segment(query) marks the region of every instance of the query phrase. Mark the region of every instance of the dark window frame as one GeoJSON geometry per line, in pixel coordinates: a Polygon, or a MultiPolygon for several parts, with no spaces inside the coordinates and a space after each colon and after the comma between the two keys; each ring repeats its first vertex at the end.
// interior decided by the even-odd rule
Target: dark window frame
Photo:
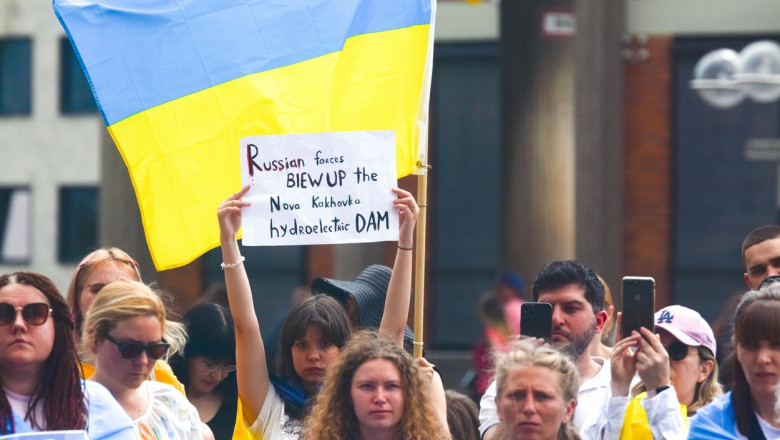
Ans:
{"type": "Polygon", "coordinates": [[[78,263],[84,255],[97,248],[98,242],[99,196],[99,187],[94,185],[64,185],[59,187],[58,192],[57,252],[57,258],[60,263],[78,263]]]}
{"type": "Polygon", "coordinates": [[[59,98],[60,112],[65,115],[92,115],[96,114],[98,110],[92,90],[76,54],[68,38],[62,37],[60,40],[60,66],[59,89],[59,98]]]}
{"type": "Polygon", "coordinates": [[[0,39],[0,116],[4,117],[15,116],[29,116],[32,112],[32,57],[33,45],[32,38],[20,36],[5,36],[0,39]],[[24,51],[26,45],[26,52],[19,58],[20,53],[13,53],[17,51],[24,51]],[[7,58],[12,62],[3,62],[7,58]],[[15,57],[12,61],[9,57],[15,57]]]}

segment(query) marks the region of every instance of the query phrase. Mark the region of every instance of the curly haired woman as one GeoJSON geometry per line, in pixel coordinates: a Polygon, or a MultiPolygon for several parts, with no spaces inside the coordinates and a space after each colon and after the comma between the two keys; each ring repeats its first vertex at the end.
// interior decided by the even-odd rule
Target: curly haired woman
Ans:
{"type": "Polygon", "coordinates": [[[451,438],[446,427],[446,417],[436,403],[444,400],[444,392],[436,374],[429,368],[421,368],[415,360],[396,344],[379,336],[377,332],[366,331],[355,334],[342,350],[337,362],[327,375],[310,417],[306,421],[307,438],[316,438],[320,440],[365,440],[372,439],[395,440],[442,440],[451,438]]]}

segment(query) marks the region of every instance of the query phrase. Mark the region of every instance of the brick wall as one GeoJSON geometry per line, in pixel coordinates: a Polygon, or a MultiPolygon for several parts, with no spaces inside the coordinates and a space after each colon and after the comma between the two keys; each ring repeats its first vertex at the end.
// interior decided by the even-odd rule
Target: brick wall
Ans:
{"type": "Polygon", "coordinates": [[[644,44],[634,44],[630,49],[635,53],[643,47],[649,56],[644,60],[629,60],[625,62],[624,103],[624,182],[623,275],[652,276],[656,281],[656,309],[669,304],[671,263],[672,215],[672,131],[671,98],[672,94],[671,75],[671,36],[649,37],[644,44]]]}

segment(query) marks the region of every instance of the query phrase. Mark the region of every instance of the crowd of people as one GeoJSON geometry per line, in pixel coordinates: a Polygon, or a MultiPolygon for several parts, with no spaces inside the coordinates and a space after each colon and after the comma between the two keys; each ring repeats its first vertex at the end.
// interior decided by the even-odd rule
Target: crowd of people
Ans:
{"type": "Polygon", "coordinates": [[[531,288],[533,301],[549,303],[553,310],[549,340],[519,337],[523,282],[519,275],[503,274],[494,294],[482,297],[479,313],[486,330],[480,339],[477,361],[480,370],[470,397],[444,387],[438,369],[424,358],[411,357],[413,342],[407,322],[411,297],[413,236],[419,209],[411,193],[395,188],[394,206],[399,215],[399,239],[394,266],[369,265],[354,281],[315,278],[311,292],[293,303],[274,342],[262,334],[237,238],[247,187],[228,197],[217,209],[228,308],[214,303],[198,303],[177,323],[168,313],[163,293],[144,283],[135,260],[117,247],[90,252],[77,266],[65,296],[42,273],[18,272],[0,276],[0,436],[41,431],[81,431],[89,439],[229,439],[420,440],[685,439],[780,439],[780,226],[770,225],[752,230],[743,243],[746,288],[733,312],[730,338],[719,336],[696,310],[673,304],[656,311],[654,329],[642,328],[620,338],[621,313],[615,313],[608,285],[592,269],[575,260],[550,261],[538,272],[531,288]],[[267,343],[279,347],[273,366],[265,359],[267,343]]]}

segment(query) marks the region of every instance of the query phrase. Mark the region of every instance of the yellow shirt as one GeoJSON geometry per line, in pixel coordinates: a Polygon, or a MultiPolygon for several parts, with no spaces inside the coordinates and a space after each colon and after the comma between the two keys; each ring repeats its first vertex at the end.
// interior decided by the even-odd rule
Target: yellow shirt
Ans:
{"type": "MultiPolygon", "coordinates": [[[[648,393],[642,392],[631,400],[627,408],[621,433],[620,440],[654,440],[650,429],[646,411],[641,404],[641,400],[645,398],[648,393]]],[[[688,427],[687,409],[686,405],[680,404],[684,424],[688,427]]]]}
{"type": "MultiPolygon", "coordinates": [[[[243,414],[241,399],[239,397],[237,407],[236,422],[232,439],[235,440],[262,440],[262,435],[253,435],[249,430],[243,414]]],[[[255,422],[253,420],[249,425],[255,422]]]]}

